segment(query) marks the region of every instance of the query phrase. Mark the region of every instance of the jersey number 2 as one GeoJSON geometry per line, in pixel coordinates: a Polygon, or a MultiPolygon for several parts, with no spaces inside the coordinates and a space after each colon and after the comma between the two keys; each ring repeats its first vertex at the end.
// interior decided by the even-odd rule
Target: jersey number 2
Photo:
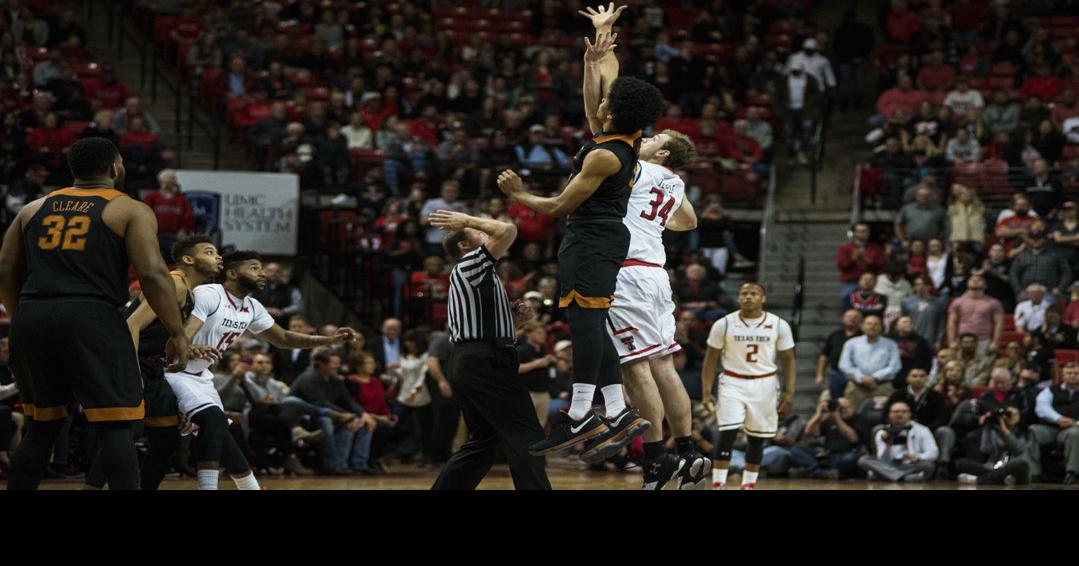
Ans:
{"type": "Polygon", "coordinates": [[[653,207],[650,212],[641,212],[641,217],[649,221],[654,220],[658,215],[661,219],[660,225],[664,227],[675,202],[673,197],[668,200],[664,203],[666,195],[660,188],[653,187],[650,192],[656,196],[649,204],[653,207]]]}
{"type": "Polygon", "coordinates": [[[43,250],[50,250],[55,249],[59,246],[61,250],[84,251],[86,244],[86,235],[90,227],[90,216],[81,215],[68,218],[58,215],[48,215],[42,221],[42,225],[48,229],[47,237],[39,237],[38,242],[38,247],[43,250]]]}
{"type": "Polygon", "coordinates": [[[747,349],[746,362],[751,363],[756,363],[757,361],[756,356],[759,350],[759,345],[755,344],[747,345],[747,349]]]}

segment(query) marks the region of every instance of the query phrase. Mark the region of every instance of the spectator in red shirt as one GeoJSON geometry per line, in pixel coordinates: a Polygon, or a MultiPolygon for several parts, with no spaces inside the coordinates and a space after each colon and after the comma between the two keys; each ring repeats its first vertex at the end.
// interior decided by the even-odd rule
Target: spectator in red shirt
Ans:
{"type": "Polygon", "coordinates": [[[422,113],[420,118],[411,122],[410,127],[411,132],[414,137],[422,139],[431,147],[438,147],[440,144],[440,139],[438,125],[438,109],[433,105],[428,105],[423,108],[422,113]]]}
{"type": "Polygon", "coordinates": [[[524,244],[531,243],[545,244],[551,237],[556,221],[554,217],[537,212],[520,203],[515,203],[508,208],[507,215],[518,227],[518,241],[524,244]]]}
{"type": "Polygon", "coordinates": [[[721,120],[702,120],[694,134],[691,129],[690,137],[697,147],[698,154],[704,157],[713,158],[732,153],[733,136],[729,125],[721,120]]]}
{"type": "Polygon", "coordinates": [[[1037,96],[1046,101],[1053,101],[1061,94],[1063,87],[1059,77],[1052,75],[1052,70],[1049,65],[1042,64],[1037,66],[1034,76],[1027,76],[1024,80],[1019,92],[1020,96],[1025,97],[1037,96]]]}
{"type": "Polygon", "coordinates": [[[869,224],[859,223],[854,226],[852,232],[852,240],[838,249],[836,262],[840,272],[841,297],[846,297],[857,289],[859,277],[864,273],[879,273],[883,268],[886,258],[883,249],[877,244],[869,241],[870,233],[869,224]]]}
{"type": "Polygon", "coordinates": [[[899,76],[896,87],[883,92],[878,99],[876,106],[878,113],[883,117],[889,117],[894,115],[896,109],[902,109],[907,116],[915,116],[918,112],[918,107],[926,98],[926,93],[912,88],[913,84],[912,79],[906,74],[899,76]]]}
{"type": "Polygon", "coordinates": [[[130,120],[127,130],[119,137],[119,148],[126,163],[127,168],[132,177],[137,177],[147,175],[154,175],[160,169],[163,162],[162,150],[163,149],[159,135],[147,129],[145,122],[142,117],[135,117],[130,120]]]}
{"type": "Polygon", "coordinates": [[[1009,259],[1014,257],[1023,250],[1023,238],[1027,233],[1034,222],[1039,219],[1038,214],[1031,209],[1029,198],[1025,194],[1017,193],[1013,195],[1010,207],[999,214],[996,221],[994,232],[998,240],[1002,244],[1009,259]]]}
{"type": "MultiPolygon", "coordinates": [[[[733,142],[731,145],[731,152],[728,156],[735,159],[740,163],[755,167],[763,160],[763,153],[759,144],[756,140],[746,134],[747,128],[747,120],[735,120],[733,127],[733,142]]],[[[757,171],[763,174],[767,172],[767,164],[757,171]]]]}
{"type": "Polygon", "coordinates": [[[411,299],[412,306],[422,309],[420,314],[423,319],[429,321],[435,328],[441,328],[448,319],[447,301],[449,285],[449,276],[446,272],[444,260],[438,256],[429,256],[424,261],[424,270],[412,273],[410,277],[410,291],[407,296],[411,299]]]}
{"type": "Polygon", "coordinates": [[[91,102],[92,107],[95,111],[101,109],[118,110],[130,96],[129,90],[116,76],[115,69],[110,65],[102,65],[101,70],[101,76],[95,81],[89,82],[85,89],[85,95],[91,102]]]}
{"type": "Polygon", "coordinates": [[[659,132],[668,129],[684,132],[693,130],[693,120],[684,118],[681,106],[672,103],[667,109],[665,116],[658,121],[654,127],[654,131],[659,132]]]}
{"type": "Polygon", "coordinates": [[[166,168],[158,175],[159,189],[146,195],[144,202],[154,211],[158,224],[158,237],[163,257],[169,259],[172,245],[175,241],[184,237],[193,232],[195,228],[195,221],[192,208],[184,195],[180,193],[175,171],[166,168]]]}
{"type": "Polygon", "coordinates": [[[908,9],[908,5],[906,0],[892,0],[891,5],[891,10],[887,16],[886,21],[886,26],[889,37],[899,43],[904,44],[908,44],[912,36],[920,30],[921,26],[921,19],[918,14],[908,9]]]}
{"type": "Polygon", "coordinates": [[[44,158],[48,167],[55,171],[61,167],[61,158],[66,152],[68,148],[75,140],[74,133],[58,125],[58,119],[55,113],[50,112],[44,115],[43,123],[29,132],[26,137],[26,143],[29,150],[44,158]]]}
{"type": "Polygon", "coordinates": [[[378,462],[378,458],[388,452],[397,437],[397,416],[392,414],[386,401],[387,391],[386,386],[389,385],[389,395],[395,390],[394,380],[387,375],[379,376],[374,375],[377,368],[376,358],[363,350],[353,353],[349,360],[349,366],[355,373],[348,375],[345,384],[354,401],[363,407],[365,412],[373,417],[375,422],[367,466],[362,473],[366,475],[375,475],[385,473],[385,468],[378,462]]]}
{"type": "Polygon", "coordinates": [[[937,50],[931,53],[928,63],[922,67],[917,76],[917,81],[919,88],[924,91],[937,92],[947,92],[955,84],[956,74],[954,67],[944,62],[944,55],[943,51],[937,50]]]}

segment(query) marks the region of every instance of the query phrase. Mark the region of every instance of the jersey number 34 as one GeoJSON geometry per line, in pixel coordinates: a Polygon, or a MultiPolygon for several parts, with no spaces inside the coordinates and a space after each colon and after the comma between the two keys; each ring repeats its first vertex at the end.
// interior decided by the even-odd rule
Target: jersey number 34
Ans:
{"type": "Polygon", "coordinates": [[[653,187],[650,192],[655,195],[654,199],[649,203],[652,208],[649,212],[641,211],[641,217],[649,221],[656,219],[657,215],[661,218],[660,225],[665,226],[669,215],[675,203],[675,198],[666,199],[666,193],[657,187],[653,187]]]}

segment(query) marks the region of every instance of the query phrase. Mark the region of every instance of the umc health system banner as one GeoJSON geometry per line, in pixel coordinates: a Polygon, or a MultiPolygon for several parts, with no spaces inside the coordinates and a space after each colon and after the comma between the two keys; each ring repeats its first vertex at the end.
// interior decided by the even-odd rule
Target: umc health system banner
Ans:
{"type": "Polygon", "coordinates": [[[299,195],[298,176],[293,174],[183,170],[176,170],[177,178],[183,193],[192,204],[195,216],[205,220],[206,231],[220,230],[222,246],[232,245],[241,250],[252,250],[269,255],[296,255],[297,249],[299,210],[299,195]]]}

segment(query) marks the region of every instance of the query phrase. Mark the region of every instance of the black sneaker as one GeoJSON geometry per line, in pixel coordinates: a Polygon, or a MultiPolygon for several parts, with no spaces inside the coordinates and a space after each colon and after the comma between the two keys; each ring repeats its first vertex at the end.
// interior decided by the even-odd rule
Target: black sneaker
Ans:
{"type": "Polygon", "coordinates": [[[626,408],[616,418],[604,419],[608,430],[603,434],[598,436],[585,445],[584,450],[580,456],[582,460],[588,463],[600,462],[614,455],[651,427],[651,423],[641,417],[635,409],[626,408]]]}
{"type": "Polygon", "coordinates": [[[712,465],[711,459],[696,451],[689,451],[680,456],[686,462],[679,476],[678,485],[678,490],[700,490],[707,489],[712,465]]]}
{"type": "Polygon", "coordinates": [[[560,424],[554,428],[546,439],[535,443],[529,446],[529,454],[534,455],[544,455],[556,453],[570,448],[584,441],[592,439],[607,432],[609,427],[591,410],[581,421],[575,421],[570,418],[564,409],[560,424]]]}
{"type": "Polygon", "coordinates": [[[684,468],[686,461],[678,455],[670,454],[666,454],[650,463],[644,465],[643,481],[644,479],[643,490],[662,490],[668,482],[680,474],[684,468]]]}

